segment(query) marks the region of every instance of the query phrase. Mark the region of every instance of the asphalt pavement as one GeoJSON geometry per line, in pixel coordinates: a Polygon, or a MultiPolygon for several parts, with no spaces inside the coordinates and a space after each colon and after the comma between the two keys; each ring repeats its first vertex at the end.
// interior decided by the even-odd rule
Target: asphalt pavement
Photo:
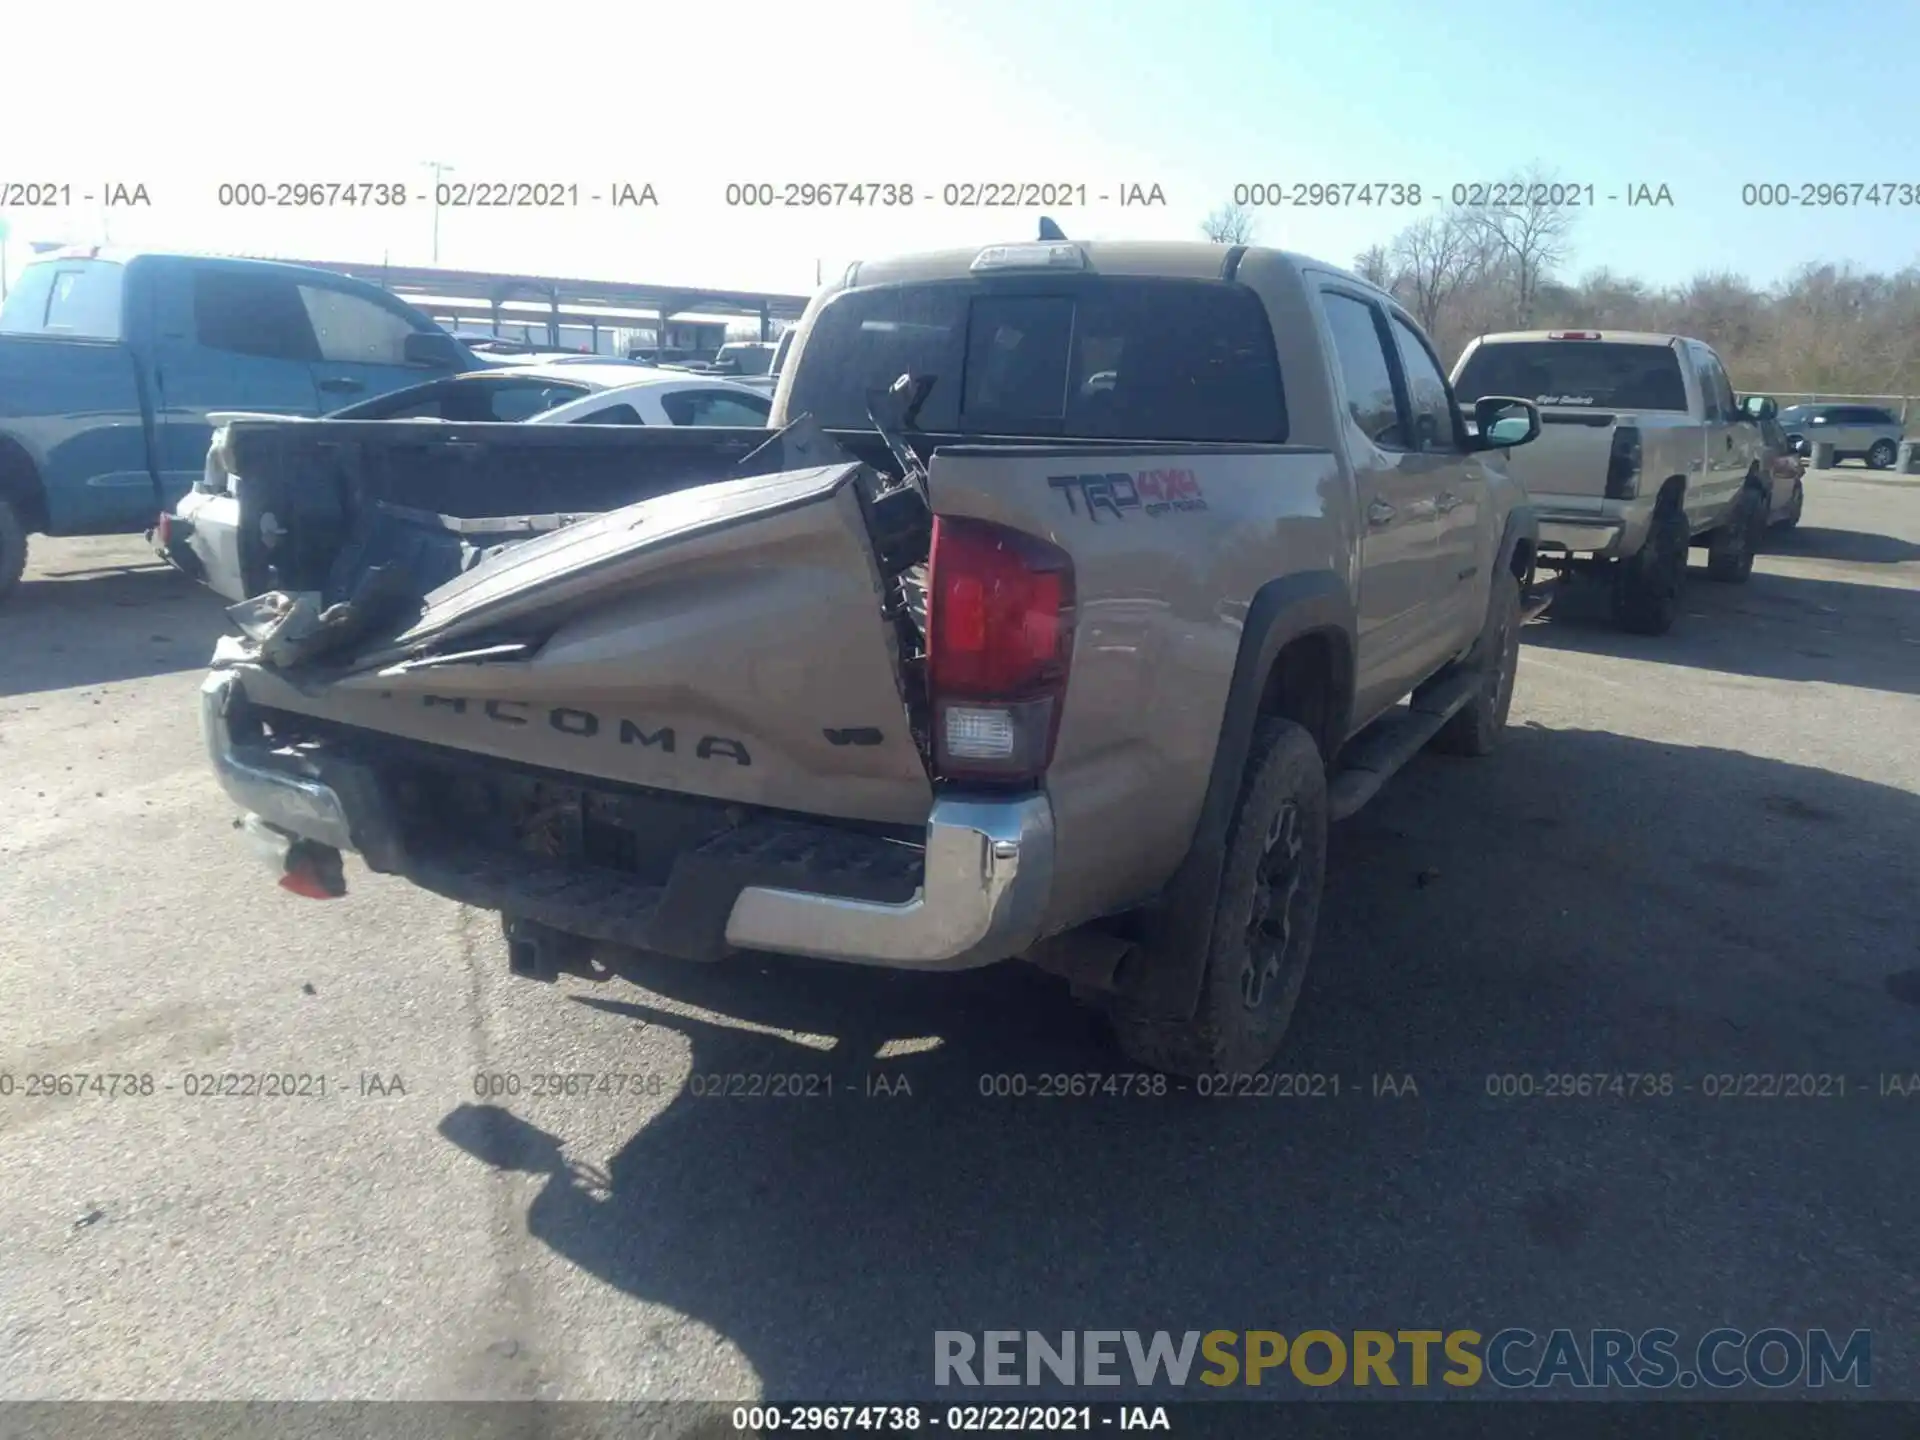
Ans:
{"type": "Polygon", "coordinates": [[[607,983],[510,979],[494,920],[350,865],[348,898],[316,903],[278,891],[244,848],[200,750],[193,699],[223,612],[130,539],[36,542],[28,578],[0,618],[0,1398],[931,1398],[935,1330],[1674,1327],[1873,1329],[1873,1391],[1920,1399],[1920,1042],[1920,482],[1849,470],[1812,476],[1803,528],[1775,539],[1748,586],[1713,585],[1697,550],[1681,623],[1667,638],[1624,636],[1577,586],[1528,630],[1510,730],[1489,760],[1420,759],[1335,836],[1317,955],[1279,1070],[1314,1097],[1036,1096],[1043,1075],[1124,1073],[1095,1020],[1050,979],[1018,965],[942,978],[765,959],[704,968],[638,959],[607,983]],[[1557,1074],[1669,1077],[1668,1093],[1545,1096],[1557,1074]]]}

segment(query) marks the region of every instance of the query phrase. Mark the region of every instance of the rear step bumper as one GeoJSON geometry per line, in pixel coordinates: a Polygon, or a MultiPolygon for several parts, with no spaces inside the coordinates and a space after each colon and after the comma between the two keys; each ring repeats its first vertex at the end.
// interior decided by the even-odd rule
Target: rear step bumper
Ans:
{"type": "Polygon", "coordinates": [[[447,898],[533,920],[566,933],[696,959],[713,958],[728,949],[769,951],[892,968],[953,970],[994,963],[1022,952],[1036,941],[1051,889],[1054,854],[1052,811],[1045,794],[1012,797],[942,795],[929,812],[923,852],[912,852],[919,884],[902,872],[898,845],[806,823],[767,821],[685,854],[665,886],[649,886],[609,871],[539,862],[535,857],[461,852],[437,847],[429,854],[407,854],[359,765],[339,765],[338,774],[235,732],[244,701],[239,675],[229,671],[210,674],[201,691],[202,724],[212,767],[228,797],[271,829],[342,851],[360,850],[377,870],[395,872],[447,898]]]}
{"type": "Polygon", "coordinates": [[[1540,520],[1538,542],[1541,547],[1564,550],[1572,554],[1586,554],[1609,558],[1619,554],[1625,527],[1622,521],[1600,518],[1556,518],[1540,520]]]}
{"type": "Polygon", "coordinates": [[[1052,811],[1046,796],[1039,794],[1014,799],[938,798],[932,807],[926,833],[923,880],[918,892],[904,903],[893,904],[767,887],[749,887],[739,894],[726,925],[726,941],[740,949],[760,949],[903,968],[956,969],[991,963],[1021,952],[1037,939],[1051,884],[1053,853],[1052,811]]]}

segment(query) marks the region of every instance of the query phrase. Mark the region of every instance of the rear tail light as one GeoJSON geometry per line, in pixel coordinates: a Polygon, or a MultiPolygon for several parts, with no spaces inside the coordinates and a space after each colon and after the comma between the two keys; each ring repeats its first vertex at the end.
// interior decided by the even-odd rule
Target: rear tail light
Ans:
{"type": "Polygon", "coordinates": [[[1069,670],[1075,622],[1073,565],[1066,551],[1022,532],[972,519],[938,516],[934,521],[929,567],[927,680],[931,706],[935,768],[942,778],[1021,784],[1039,778],[1051,762],[1069,670]]]}
{"type": "Polygon", "coordinates": [[[1559,332],[1550,332],[1548,338],[1552,340],[1598,340],[1602,337],[1599,332],[1583,331],[1563,331],[1559,332]]]}
{"type": "Polygon", "coordinates": [[[1641,433],[1637,426],[1623,425],[1614,430],[1606,480],[1605,496],[1609,499],[1628,500],[1637,497],[1642,462],[1641,433]]]}

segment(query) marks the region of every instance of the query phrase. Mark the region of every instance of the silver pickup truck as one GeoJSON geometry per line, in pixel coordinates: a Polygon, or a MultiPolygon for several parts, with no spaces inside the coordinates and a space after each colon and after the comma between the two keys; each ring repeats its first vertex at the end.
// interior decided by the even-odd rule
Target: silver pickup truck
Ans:
{"type": "Polygon", "coordinates": [[[1544,427],[1540,440],[1514,461],[1514,472],[1539,511],[1542,566],[1600,576],[1611,584],[1614,615],[1622,627],[1641,633],[1664,634],[1676,619],[1691,545],[1706,544],[1710,578],[1737,583],[1747,579],[1773,507],[1760,421],[1776,412],[1775,402],[1760,396],[1738,405],[1723,364],[1702,341],[1672,335],[1571,330],[1489,334],[1470,342],[1454,368],[1453,385],[1462,405],[1489,394],[1526,396],[1539,406],[1544,427]]]}
{"type": "Polygon", "coordinates": [[[1103,1005],[1130,1056],[1181,1074],[1256,1070],[1277,1051],[1311,951],[1330,822],[1354,811],[1421,748],[1486,755],[1508,716],[1536,543],[1533,515],[1504,465],[1540,428],[1531,402],[1482,396],[1469,435],[1430,343],[1392,298],[1347,272],[1286,252],[1208,244],[1006,244],[859,264],[815,298],[793,340],[768,431],[241,420],[224,432],[250,593],[202,691],[209,757],[288,890],[321,898],[345,893],[342,853],[505,919],[509,963],[522,975],[593,974],[589,945],[633,946],[699,963],[757,950],[933,971],[1024,957],[1103,1005]]]}

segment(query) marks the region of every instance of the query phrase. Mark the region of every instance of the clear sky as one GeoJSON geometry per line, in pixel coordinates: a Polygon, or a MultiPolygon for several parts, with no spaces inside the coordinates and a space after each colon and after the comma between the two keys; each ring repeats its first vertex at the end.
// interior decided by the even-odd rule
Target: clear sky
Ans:
{"type": "MultiPolygon", "coordinates": [[[[431,194],[430,159],[452,165],[447,181],[572,181],[583,198],[575,209],[442,209],[439,262],[456,267],[800,292],[859,255],[1030,236],[1038,211],[943,206],[946,184],[1005,180],[1085,184],[1091,204],[1048,210],[1075,237],[1196,238],[1198,221],[1242,182],[1420,182],[1429,193],[1538,165],[1597,194],[1574,234],[1573,274],[1601,265],[1662,284],[1725,268],[1769,284],[1808,260],[1896,269],[1920,260],[1920,114],[1901,78],[1920,45],[1920,8],[1906,0],[1581,0],[1519,6],[1421,0],[1351,0],[1312,5],[1255,0],[917,0],[498,3],[443,5],[335,3],[315,9],[178,0],[166,6],[16,8],[7,21],[0,70],[0,184],[70,183],[72,210],[3,209],[16,274],[29,239],[99,240],[161,248],[429,264],[431,203],[384,211],[221,208],[222,181],[402,181],[416,197],[431,194]],[[911,208],[729,209],[724,188],[736,181],[907,182],[920,198],[911,208]],[[1743,183],[1905,182],[1906,206],[1757,208],[1742,205],[1743,183]],[[115,181],[147,186],[151,207],[104,212],[79,198],[115,181]],[[585,199],[620,182],[653,184],[658,206],[618,210],[585,199]],[[1122,208],[1097,196],[1158,184],[1165,206],[1122,208]],[[1628,186],[1669,187],[1672,206],[1629,208],[1628,186]]],[[[1343,263],[1424,212],[1379,206],[1266,209],[1257,238],[1343,263]]]]}

